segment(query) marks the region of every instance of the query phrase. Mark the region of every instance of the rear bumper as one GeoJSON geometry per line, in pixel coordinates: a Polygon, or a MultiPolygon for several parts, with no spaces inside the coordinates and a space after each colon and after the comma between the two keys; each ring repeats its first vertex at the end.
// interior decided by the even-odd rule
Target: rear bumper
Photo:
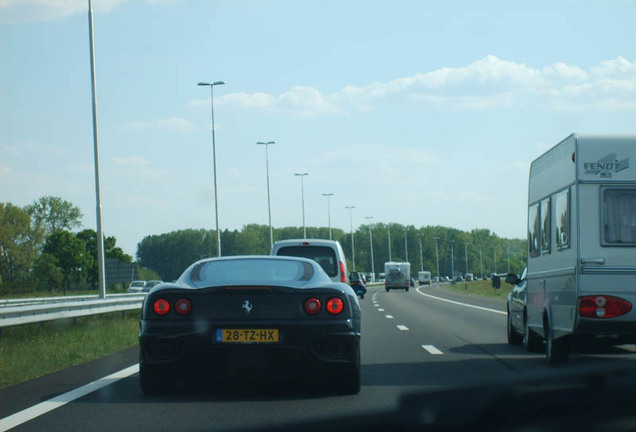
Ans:
{"type": "Polygon", "coordinates": [[[620,320],[620,318],[596,319],[583,318],[579,317],[575,332],[575,342],[582,343],[593,341],[600,341],[604,340],[609,342],[613,342],[617,344],[626,343],[636,343],[636,322],[620,320]]]}
{"type": "Polygon", "coordinates": [[[359,368],[360,332],[359,322],[348,321],[310,322],[305,321],[256,323],[236,322],[200,323],[141,321],[140,344],[140,363],[163,365],[188,372],[215,371],[224,375],[233,373],[240,374],[251,371],[261,374],[289,376],[291,371],[308,373],[318,367],[323,368],[329,366],[359,368]],[[229,343],[216,341],[216,330],[223,329],[257,328],[278,329],[281,341],[275,343],[229,343]]]}

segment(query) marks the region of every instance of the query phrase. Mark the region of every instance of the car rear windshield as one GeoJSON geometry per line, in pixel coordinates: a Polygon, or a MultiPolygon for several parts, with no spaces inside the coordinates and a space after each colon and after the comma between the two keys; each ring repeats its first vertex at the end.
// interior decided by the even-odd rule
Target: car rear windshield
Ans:
{"type": "Polygon", "coordinates": [[[314,273],[312,265],[305,262],[289,260],[240,259],[236,260],[209,261],[201,263],[192,270],[190,277],[192,282],[212,285],[221,283],[266,282],[274,282],[278,283],[296,281],[303,281],[311,279],[314,273]]]}
{"type": "Polygon", "coordinates": [[[290,246],[286,247],[282,247],[278,250],[277,255],[284,256],[288,256],[303,257],[311,259],[317,262],[330,277],[337,276],[338,274],[338,265],[335,252],[332,248],[324,246],[290,246]]]}

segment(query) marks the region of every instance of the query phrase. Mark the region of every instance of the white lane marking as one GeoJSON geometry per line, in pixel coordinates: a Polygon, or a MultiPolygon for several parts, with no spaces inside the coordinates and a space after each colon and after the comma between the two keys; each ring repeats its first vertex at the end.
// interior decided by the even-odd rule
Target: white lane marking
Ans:
{"type": "Polygon", "coordinates": [[[459,302],[446,299],[439,297],[433,296],[429,294],[423,293],[418,290],[421,288],[417,288],[417,292],[423,296],[442,301],[453,304],[476,309],[490,312],[503,315],[507,315],[506,311],[501,311],[489,308],[459,302]]]}
{"type": "Polygon", "coordinates": [[[392,319],[395,318],[391,315],[386,315],[384,316],[388,319],[392,319]]]}
{"type": "Polygon", "coordinates": [[[423,348],[429,353],[433,355],[441,355],[444,353],[438,349],[433,345],[422,345],[422,349],[423,348]]]}
{"type": "Polygon", "coordinates": [[[397,325],[397,328],[402,331],[407,331],[410,329],[407,326],[403,325],[397,325]]]}
{"type": "Polygon", "coordinates": [[[132,375],[139,371],[139,365],[136,364],[129,367],[97,380],[83,386],[21,411],[4,418],[0,419],[0,431],[6,431],[47,413],[75,400],[132,375]]]}
{"type": "Polygon", "coordinates": [[[379,304],[374,304],[374,307],[379,307],[379,304]]]}
{"type": "Polygon", "coordinates": [[[381,308],[379,309],[378,310],[378,311],[383,312],[386,310],[382,308],[381,308]]]}

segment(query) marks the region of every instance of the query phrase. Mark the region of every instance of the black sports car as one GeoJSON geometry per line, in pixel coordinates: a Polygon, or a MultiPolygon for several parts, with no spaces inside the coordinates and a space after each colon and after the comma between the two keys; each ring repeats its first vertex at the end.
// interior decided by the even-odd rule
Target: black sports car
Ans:
{"type": "Polygon", "coordinates": [[[236,378],[265,377],[297,383],[305,378],[314,383],[328,383],[329,389],[340,394],[356,394],[360,388],[360,328],[361,314],[357,296],[349,285],[332,281],[315,261],[297,257],[263,256],[236,256],[200,260],[189,267],[176,282],[163,284],[150,291],[143,304],[140,325],[140,383],[144,394],[168,393],[178,383],[199,380],[203,375],[214,381],[230,383],[236,378]]]}

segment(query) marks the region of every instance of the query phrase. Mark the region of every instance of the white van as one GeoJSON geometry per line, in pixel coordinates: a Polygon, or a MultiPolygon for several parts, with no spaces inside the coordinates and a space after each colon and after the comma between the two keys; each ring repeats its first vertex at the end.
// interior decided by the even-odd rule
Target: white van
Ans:
{"type": "Polygon", "coordinates": [[[630,160],[636,160],[636,136],[583,136],[572,134],[532,162],[530,170],[528,204],[528,245],[526,323],[524,346],[536,348],[543,338],[546,343],[546,359],[551,363],[565,362],[573,349],[588,348],[599,342],[610,344],[636,343],[636,259],[636,168],[631,169],[630,160]]]}
{"type": "Polygon", "coordinates": [[[432,275],[430,271],[418,271],[418,284],[420,285],[425,284],[429,284],[429,286],[432,282],[432,275]]]}
{"type": "Polygon", "coordinates": [[[312,259],[320,264],[330,278],[335,282],[341,282],[349,284],[347,267],[344,253],[341,244],[337,241],[318,239],[291,239],[274,242],[270,255],[292,256],[301,257],[312,259]]]}

